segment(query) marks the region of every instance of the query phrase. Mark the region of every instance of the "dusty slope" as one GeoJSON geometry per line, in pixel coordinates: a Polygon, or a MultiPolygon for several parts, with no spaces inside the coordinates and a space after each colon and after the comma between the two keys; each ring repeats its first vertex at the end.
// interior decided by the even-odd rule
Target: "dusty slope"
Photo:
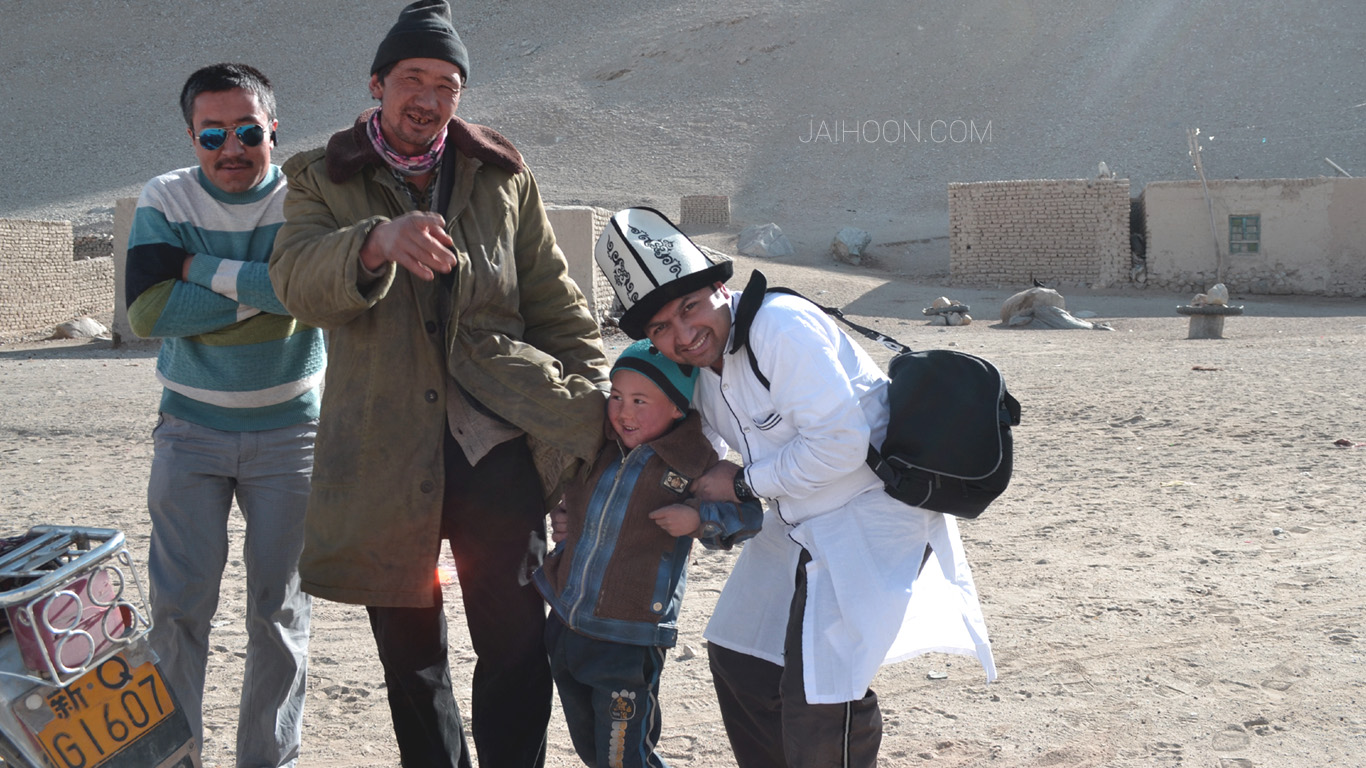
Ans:
{"type": "MultiPolygon", "coordinates": [[[[721,192],[731,195],[736,222],[776,221],[801,245],[821,248],[834,228],[849,223],[870,229],[881,243],[902,242],[911,261],[943,254],[947,229],[945,184],[958,180],[1090,176],[1100,160],[1138,185],[1154,179],[1190,178],[1184,130],[1197,125],[1209,135],[1204,160],[1211,176],[1269,177],[1332,174],[1325,155],[1357,174],[1366,173],[1366,55],[1366,8],[1354,0],[1326,0],[1288,5],[1274,0],[1128,3],[1094,0],[1047,4],[977,0],[951,4],[909,4],[898,0],[806,1],[734,0],[685,4],[599,0],[560,5],[516,1],[455,3],[459,28],[472,52],[474,87],[461,113],[504,130],[528,156],[549,200],[616,206],[646,201],[674,211],[680,194],[721,192]]],[[[218,4],[141,0],[93,0],[76,5],[5,0],[0,28],[0,156],[0,216],[66,217],[89,223],[107,218],[113,196],[131,194],[155,172],[193,162],[174,104],[178,87],[192,67],[225,58],[255,62],[277,81],[282,113],[281,158],[318,143],[368,103],[363,84],[374,47],[401,3],[308,0],[235,2],[229,15],[218,4]]]]}

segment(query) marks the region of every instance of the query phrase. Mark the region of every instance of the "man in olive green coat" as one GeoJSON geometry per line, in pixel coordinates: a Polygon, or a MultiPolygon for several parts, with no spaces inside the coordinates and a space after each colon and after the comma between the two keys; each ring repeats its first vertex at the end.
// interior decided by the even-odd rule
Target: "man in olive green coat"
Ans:
{"type": "Polygon", "coordinates": [[[453,117],[469,72],[468,58],[443,0],[422,0],[406,7],[375,55],[369,89],[381,103],[319,149],[298,154],[283,166],[290,185],[269,271],[282,303],[301,320],[330,330],[329,356],[300,574],[306,591],[321,598],[366,605],[385,672],[395,731],[404,765],[470,765],[461,718],[452,695],[441,593],[435,574],[441,539],[449,540],[476,655],[472,695],[475,745],[483,765],[543,766],[552,687],[542,639],[545,609],[525,577],[539,565],[544,549],[544,512],[562,480],[595,454],[600,443],[607,365],[597,328],[549,227],[537,186],[516,149],[497,132],[453,117]]]}

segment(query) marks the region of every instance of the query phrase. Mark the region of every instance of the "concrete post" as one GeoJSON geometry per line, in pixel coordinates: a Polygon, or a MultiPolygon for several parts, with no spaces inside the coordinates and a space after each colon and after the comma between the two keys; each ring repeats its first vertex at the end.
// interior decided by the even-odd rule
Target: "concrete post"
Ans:
{"type": "Polygon", "coordinates": [[[127,316],[125,292],[125,280],[127,257],[127,247],[131,230],[131,225],[136,208],[137,198],[116,198],[115,205],[113,239],[114,281],[114,305],[113,322],[111,330],[113,345],[117,347],[125,339],[131,341],[135,339],[127,316]]]}
{"type": "Polygon", "coordinates": [[[1176,308],[1177,314],[1189,316],[1188,339],[1222,339],[1225,317],[1243,314],[1244,307],[1240,306],[1210,305],[1183,305],[1176,308]]]}
{"type": "Polygon", "coordinates": [[[1189,322],[1188,339],[1221,339],[1224,325],[1224,315],[1192,315],[1189,322]]]}
{"type": "Polygon", "coordinates": [[[557,243],[564,254],[568,263],[569,276],[578,286],[583,293],[590,308],[596,307],[594,274],[596,270],[593,254],[596,236],[594,229],[594,208],[587,206],[547,206],[547,216],[555,235],[557,243]]]}

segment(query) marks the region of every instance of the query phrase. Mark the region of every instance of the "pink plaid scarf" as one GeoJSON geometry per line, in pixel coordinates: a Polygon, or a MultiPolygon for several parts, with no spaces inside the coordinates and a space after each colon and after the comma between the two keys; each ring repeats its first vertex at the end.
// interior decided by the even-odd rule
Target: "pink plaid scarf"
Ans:
{"type": "Polygon", "coordinates": [[[444,126],[427,152],[416,156],[401,155],[392,148],[383,137],[380,122],[381,110],[375,110],[367,124],[367,133],[374,149],[393,170],[405,176],[419,176],[429,172],[439,163],[444,147],[447,131],[444,126]]]}

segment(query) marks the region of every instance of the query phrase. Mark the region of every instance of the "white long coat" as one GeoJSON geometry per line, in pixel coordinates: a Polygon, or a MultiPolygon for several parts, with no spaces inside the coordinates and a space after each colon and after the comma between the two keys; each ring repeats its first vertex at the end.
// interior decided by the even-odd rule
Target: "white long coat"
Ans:
{"type": "MultiPolygon", "coordinates": [[[[744,349],[725,356],[721,375],[704,368],[693,400],[707,427],[743,457],[750,486],[769,502],[762,532],[744,546],[704,635],[712,643],[780,665],[796,567],[802,547],[810,553],[803,641],[806,693],[810,703],[839,703],[861,699],[880,666],[932,651],[976,656],[992,681],[995,667],[973,580],[953,517],[905,505],[886,495],[878,478],[864,463],[869,442],[880,446],[886,431],[886,378],[869,356],[815,306],[797,297],[770,293],[756,317],[749,337],[760,369],[770,382],[769,390],[756,378],[744,349]],[[920,568],[927,544],[935,554],[920,568]]],[[[732,296],[732,315],[741,294],[732,296]]]]}

